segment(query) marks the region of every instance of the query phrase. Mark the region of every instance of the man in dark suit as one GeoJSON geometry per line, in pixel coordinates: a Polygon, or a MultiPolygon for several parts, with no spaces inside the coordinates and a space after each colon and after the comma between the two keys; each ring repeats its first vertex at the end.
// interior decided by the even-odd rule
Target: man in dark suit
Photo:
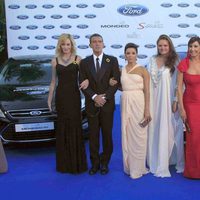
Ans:
{"type": "Polygon", "coordinates": [[[110,56],[103,53],[104,44],[102,36],[98,34],[93,34],[90,38],[90,46],[93,51],[93,55],[87,57],[81,61],[80,66],[80,81],[87,79],[89,80],[89,86],[83,92],[85,96],[85,103],[89,126],[89,138],[90,158],[92,165],[91,169],[89,170],[89,174],[92,175],[96,174],[99,169],[102,175],[107,174],[109,170],[108,166],[111,156],[113,150],[112,133],[113,121],[113,117],[115,106],[115,100],[114,95],[118,88],[118,84],[110,87],[109,82],[110,78],[114,77],[119,84],[120,75],[118,62],[116,57],[110,56]],[[102,134],[102,144],[103,152],[99,154],[100,144],[100,129],[102,134]]]}

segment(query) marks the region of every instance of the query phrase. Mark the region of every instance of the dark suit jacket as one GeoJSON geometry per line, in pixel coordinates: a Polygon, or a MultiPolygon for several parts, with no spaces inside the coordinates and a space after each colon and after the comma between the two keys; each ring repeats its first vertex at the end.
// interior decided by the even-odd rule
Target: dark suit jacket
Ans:
{"type": "Polygon", "coordinates": [[[114,86],[110,86],[109,83],[110,78],[113,77],[119,82],[120,76],[119,67],[118,62],[116,57],[111,56],[104,54],[103,55],[103,56],[100,70],[98,74],[96,73],[95,64],[93,59],[93,55],[90,56],[85,58],[86,59],[81,60],[80,67],[80,82],[81,82],[85,79],[89,79],[89,87],[85,90],[83,90],[85,97],[86,112],[89,113],[93,114],[99,109],[94,105],[94,101],[92,100],[92,96],[95,94],[106,94],[106,98],[107,102],[106,103],[101,109],[106,112],[113,112],[115,107],[115,100],[114,95],[118,88],[118,83],[114,86]]]}

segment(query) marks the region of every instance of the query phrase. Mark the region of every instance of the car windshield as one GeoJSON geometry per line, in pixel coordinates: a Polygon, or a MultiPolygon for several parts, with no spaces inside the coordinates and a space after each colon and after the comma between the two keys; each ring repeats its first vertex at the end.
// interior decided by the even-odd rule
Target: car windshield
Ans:
{"type": "Polygon", "coordinates": [[[45,84],[49,84],[51,79],[51,59],[35,60],[26,59],[22,60],[18,60],[10,59],[6,65],[1,69],[0,74],[0,85],[20,85],[45,84]]]}

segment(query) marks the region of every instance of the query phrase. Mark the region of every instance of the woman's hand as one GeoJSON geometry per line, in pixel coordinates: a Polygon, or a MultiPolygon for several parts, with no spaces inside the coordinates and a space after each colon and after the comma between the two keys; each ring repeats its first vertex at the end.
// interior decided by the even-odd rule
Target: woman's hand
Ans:
{"type": "Polygon", "coordinates": [[[47,102],[49,110],[52,112],[51,100],[49,98],[47,102]]]}
{"type": "Polygon", "coordinates": [[[178,107],[178,102],[177,101],[173,101],[172,106],[172,112],[175,113],[177,111],[178,107]]]}
{"type": "Polygon", "coordinates": [[[118,83],[114,78],[113,76],[111,79],[110,77],[109,84],[111,86],[113,86],[117,84],[118,83]]]}
{"type": "Polygon", "coordinates": [[[186,113],[184,109],[181,109],[180,111],[180,115],[183,121],[183,123],[185,123],[187,119],[187,117],[186,113]]]}
{"type": "Polygon", "coordinates": [[[80,85],[79,89],[83,89],[83,90],[87,89],[87,88],[89,85],[89,80],[87,79],[85,79],[80,85]]]}

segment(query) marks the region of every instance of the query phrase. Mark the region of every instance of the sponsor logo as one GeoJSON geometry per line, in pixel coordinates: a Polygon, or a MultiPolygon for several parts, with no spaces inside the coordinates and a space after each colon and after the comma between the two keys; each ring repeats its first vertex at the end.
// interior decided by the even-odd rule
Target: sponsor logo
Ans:
{"type": "Polygon", "coordinates": [[[81,8],[85,8],[89,6],[86,4],[77,4],[76,7],[81,8]]]}
{"type": "Polygon", "coordinates": [[[129,25],[125,24],[118,24],[114,25],[113,23],[113,25],[111,24],[109,25],[101,25],[101,28],[129,28],[129,25]]]}
{"type": "Polygon", "coordinates": [[[189,4],[187,3],[179,3],[178,5],[179,7],[183,7],[184,8],[189,6],[189,4]]]}
{"type": "Polygon", "coordinates": [[[19,9],[20,7],[20,6],[16,4],[12,4],[8,6],[8,8],[13,9],[19,9]]]}
{"type": "Polygon", "coordinates": [[[138,54],[138,56],[136,56],[140,59],[145,59],[149,56],[142,54],[138,54]]]}
{"type": "Polygon", "coordinates": [[[146,14],[149,10],[144,6],[136,4],[126,4],[128,5],[124,5],[118,8],[117,11],[121,14],[127,16],[138,16],[146,14]]]}
{"type": "Polygon", "coordinates": [[[188,34],[185,36],[189,38],[199,36],[196,34],[188,34]]]}
{"type": "Polygon", "coordinates": [[[38,28],[38,26],[34,25],[29,25],[25,27],[30,30],[34,30],[38,28]]]}
{"type": "Polygon", "coordinates": [[[54,29],[56,27],[53,25],[44,25],[43,28],[46,29],[54,29]]]}
{"type": "Polygon", "coordinates": [[[78,48],[81,49],[86,49],[90,47],[87,45],[78,45],[78,48]]]}
{"type": "Polygon", "coordinates": [[[37,15],[35,15],[34,18],[37,19],[43,19],[47,16],[39,14],[37,15]]]}
{"type": "Polygon", "coordinates": [[[119,58],[124,59],[125,59],[125,55],[123,54],[119,56],[119,58]]]}
{"type": "Polygon", "coordinates": [[[182,28],[186,28],[189,27],[189,24],[183,23],[179,24],[178,23],[178,27],[182,28]]]}
{"type": "Polygon", "coordinates": [[[64,9],[69,8],[72,6],[68,4],[62,4],[58,6],[61,8],[66,8],[64,9]]]}
{"type": "Polygon", "coordinates": [[[85,18],[93,19],[91,18],[96,18],[96,15],[94,14],[87,14],[86,13],[85,18]]]}
{"type": "Polygon", "coordinates": [[[38,7],[34,4],[29,4],[25,6],[27,9],[34,9],[38,7]]]}
{"type": "Polygon", "coordinates": [[[36,34],[35,39],[39,40],[43,40],[46,39],[46,36],[42,35],[37,35],[36,34]]]}
{"type": "Polygon", "coordinates": [[[81,37],[78,35],[72,35],[73,37],[73,39],[79,39],[81,37]]]}
{"type": "Polygon", "coordinates": [[[178,44],[177,47],[181,47],[186,46],[187,47],[189,45],[185,44],[178,44]]]}
{"type": "Polygon", "coordinates": [[[47,45],[43,47],[46,49],[49,50],[55,49],[55,46],[51,45],[47,45]]]}
{"type": "Polygon", "coordinates": [[[199,7],[200,7],[200,3],[195,3],[194,6],[199,7]]]}
{"type": "Polygon", "coordinates": [[[22,46],[12,46],[11,49],[14,50],[21,50],[22,48],[22,46]]]}
{"type": "Polygon", "coordinates": [[[35,50],[39,49],[39,47],[35,45],[32,45],[27,47],[29,50],[35,50]]]}
{"type": "Polygon", "coordinates": [[[154,44],[147,44],[143,46],[146,48],[150,48],[148,49],[154,48],[157,46],[154,44]]]}
{"type": "Polygon", "coordinates": [[[179,34],[170,34],[169,37],[174,38],[178,38],[182,36],[179,34]]]}
{"type": "Polygon", "coordinates": [[[170,3],[162,3],[161,6],[165,8],[168,8],[174,6],[170,3]]]}
{"type": "Polygon", "coordinates": [[[88,28],[89,26],[85,24],[79,24],[78,26],[77,24],[77,28],[84,29],[88,28]]]}
{"type": "Polygon", "coordinates": [[[50,4],[44,4],[42,7],[46,9],[50,9],[54,7],[54,5],[50,4]]]}
{"type": "Polygon", "coordinates": [[[168,15],[172,18],[177,18],[181,16],[180,14],[176,13],[172,13],[168,15]]]}
{"type": "Polygon", "coordinates": [[[105,5],[101,3],[95,3],[97,4],[93,4],[93,7],[97,8],[101,8],[105,7],[105,5]]]}
{"type": "Polygon", "coordinates": [[[115,44],[111,45],[111,48],[115,49],[119,49],[123,47],[122,45],[118,44],[115,44]]]}
{"type": "Polygon", "coordinates": [[[42,111],[39,111],[35,110],[30,112],[29,112],[31,116],[38,116],[42,114],[42,111]]]}
{"type": "Polygon", "coordinates": [[[62,18],[62,15],[61,15],[53,14],[55,15],[51,15],[51,18],[55,19],[59,19],[62,18]]]}
{"type": "Polygon", "coordinates": [[[17,30],[21,29],[21,26],[17,25],[13,25],[9,27],[11,30],[17,30]]]}
{"type": "Polygon", "coordinates": [[[163,24],[162,24],[158,21],[156,21],[152,24],[148,24],[144,22],[138,24],[137,30],[138,29],[153,28],[163,28],[163,24]]]}
{"type": "Polygon", "coordinates": [[[59,26],[61,27],[59,28],[65,29],[69,29],[73,26],[65,24],[64,24],[59,26]]]}
{"type": "Polygon", "coordinates": [[[90,39],[91,34],[89,34],[85,36],[85,38],[90,39]]]}
{"type": "Polygon", "coordinates": [[[17,38],[20,40],[27,40],[31,37],[24,35],[22,35],[17,38]]]}
{"type": "Polygon", "coordinates": [[[23,20],[30,18],[26,15],[18,15],[17,18],[23,20]]]}
{"type": "Polygon", "coordinates": [[[193,18],[197,17],[197,14],[192,13],[188,13],[187,15],[186,13],[186,17],[193,18]]]}
{"type": "Polygon", "coordinates": [[[79,15],[75,14],[71,14],[67,16],[69,17],[68,18],[74,19],[79,18],[79,15]]]}
{"type": "Polygon", "coordinates": [[[198,28],[200,28],[200,23],[196,24],[194,26],[198,28]]]}
{"type": "Polygon", "coordinates": [[[53,35],[52,38],[57,40],[60,36],[61,35],[53,35]]]}

